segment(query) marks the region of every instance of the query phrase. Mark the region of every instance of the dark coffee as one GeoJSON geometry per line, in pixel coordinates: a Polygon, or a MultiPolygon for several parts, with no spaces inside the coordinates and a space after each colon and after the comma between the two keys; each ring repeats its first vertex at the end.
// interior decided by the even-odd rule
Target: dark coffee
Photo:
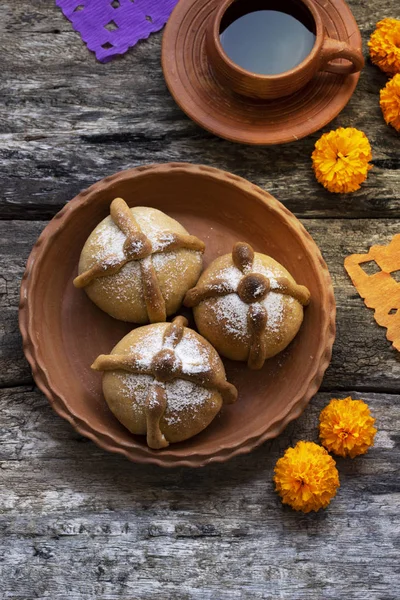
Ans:
{"type": "Polygon", "coordinates": [[[263,75],[274,75],[288,71],[300,64],[310,53],[315,43],[315,24],[312,16],[303,4],[295,0],[272,1],[268,0],[237,0],[225,13],[221,26],[221,43],[228,57],[239,66],[248,71],[263,75]]]}

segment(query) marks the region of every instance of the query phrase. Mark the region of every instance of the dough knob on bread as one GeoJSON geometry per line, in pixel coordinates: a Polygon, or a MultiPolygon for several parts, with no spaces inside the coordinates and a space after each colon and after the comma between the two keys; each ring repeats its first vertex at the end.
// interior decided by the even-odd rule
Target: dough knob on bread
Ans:
{"type": "Polygon", "coordinates": [[[310,292],[305,286],[299,285],[285,268],[269,256],[255,252],[249,244],[240,242],[234,245],[232,253],[217,258],[202,274],[196,286],[186,294],[184,305],[193,308],[196,324],[199,331],[217,350],[220,354],[233,360],[246,361],[250,369],[261,369],[267,359],[272,357],[284,350],[297,334],[303,321],[304,308],[310,301],[310,292]]]}
{"type": "Polygon", "coordinates": [[[110,214],[93,231],[84,245],[79,262],[79,274],[74,281],[75,287],[84,289],[91,300],[100,308],[117,319],[141,324],[165,321],[168,316],[177,312],[187,291],[196,284],[202,270],[202,257],[205,247],[204,243],[196,237],[191,235],[175,220],[158,210],[147,207],[138,207],[130,208],[123,199],[117,198],[111,203],[110,214]]]}
{"type": "Polygon", "coordinates": [[[149,325],[135,329],[121,340],[109,355],[100,355],[91,367],[103,373],[103,392],[110,409],[123,425],[133,433],[146,436],[148,446],[156,450],[164,448],[171,443],[183,441],[197,434],[208,426],[219,412],[223,404],[229,404],[237,400],[237,389],[227,381],[223,364],[215,349],[200,335],[188,327],[186,318],[178,317],[171,323],[161,323],[149,325]]]}

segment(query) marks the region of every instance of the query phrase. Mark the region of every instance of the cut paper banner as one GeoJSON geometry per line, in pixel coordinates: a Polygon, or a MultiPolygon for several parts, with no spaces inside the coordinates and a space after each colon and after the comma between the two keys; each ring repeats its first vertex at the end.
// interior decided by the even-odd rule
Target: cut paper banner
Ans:
{"type": "Polygon", "coordinates": [[[397,234],[387,246],[372,246],[367,254],[355,254],[346,258],[344,264],[345,268],[358,292],[368,308],[375,309],[374,318],[380,326],[387,328],[387,339],[393,343],[394,348],[400,351],[400,285],[393,276],[400,268],[400,234],[397,234]],[[368,274],[365,269],[368,262],[375,270],[374,274],[368,274]]]}
{"type": "Polygon", "coordinates": [[[165,25],[178,0],[56,0],[56,5],[60,7],[66,18],[70,20],[75,30],[79,33],[89,49],[95,53],[98,60],[102,62],[107,62],[117,55],[125,53],[129,48],[133,46],[140,40],[148,38],[151,33],[158,31],[165,25]]]}

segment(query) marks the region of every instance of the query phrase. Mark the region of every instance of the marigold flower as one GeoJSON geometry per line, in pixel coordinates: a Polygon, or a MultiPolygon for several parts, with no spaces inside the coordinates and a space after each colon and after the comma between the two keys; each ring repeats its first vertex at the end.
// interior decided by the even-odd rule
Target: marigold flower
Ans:
{"type": "Polygon", "coordinates": [[[372,62],[378,66],[381,70],[390,75],[400,73],[400,20],[390,18],[386,18],[377,23],[376,29],[373,33],[368,43],[370,51],[370,55],[372,62]]]}
{"type": "Polygon", "coordinates": [[[324,448],[312,442],[299,441],[294,448],[288,448],[283,457],[276,462],[274,481],[276,485],[276,491],[281,495],[283,504],[289,504],[294,510],[306,512],[317,511],[321,508],[326,508],[336,493],[339,483],[339,475],[333,459],[324,448]]]}
{"type": "Polygon", "coordinates": [[[344,399],[332,399],[330,403],[323,409],[320,415],[320,435],[321,443],[330,451],[343,457],[354,457],[366,453],[369,447],[373,445],[375,435],[377,431],[374,427],[375,419],[371,416],[368,405],[361,400],[353,400],[349,397],[344,399]]]}
{"type": "Polygon", "coordinates": [[[368,171],[373,167],[368,163],[372,158],[371,147],[367,137],[364,133],[354,128],[340,128],[325,134],[316,142],[314,151],[312,155],[313,167],[318,182],[331,192],[342,193],[354,192],[359,189],[361,184],[367,177],[368,171]]]}
{"type": "Polygon", "coordinates": [[[384,118],[387,124],[391,125],[398,131],[400,131],[400,74],[396,74],[380,92],[380,104],[384,118]]]}

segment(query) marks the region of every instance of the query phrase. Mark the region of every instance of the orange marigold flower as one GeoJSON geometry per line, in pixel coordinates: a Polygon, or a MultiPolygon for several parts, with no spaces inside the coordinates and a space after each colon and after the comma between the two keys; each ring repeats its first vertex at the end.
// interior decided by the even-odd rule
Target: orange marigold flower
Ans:
{"type": "Polygon", "coordinates": [[[281,495],[283,504],[289,504],[294,510],[306,512],[317,511],[321,508],[326,508],[336,493],[339,483],[339,475],[333,459],[324,448],[312,442],[299,441],[294,448],[287,449],[283,457],[278,460],[275,469],[274,481],[276,485],[276,491],[281,495]]]}
{"type": "Polygon", "coordinates": [[[344,193],[353,192],[359,189],[361,184],[367,177],[368,171],[373,167],[368,163],[372,158],[371,147],[367,137],[364,133],[354,128],[340,128],[325,134],[316,142],[314,151],[312,155],[313,167],[317,179],[329,192],[344,193]]]}
{"type": "Polygon", "coordinates": [[[390,75],[400,73],[400,20],[390,18],[386,18],[377,23],[376,29],[373,33],[368,43],[370,51],[370,55],[372,62],[378,66],[381,70],[390,75]]]}
{"type": "Polygon", "coordinates": [[[321,443],[330,451],[343,457],[354,457],[366,453],[369,447],[373,445],[375,435],[377,431],[374,427],[375,419],[371,416],[368,405],[361,400],[353,400],[349,397],[344,399],[332,399],[330,403],[322,411],[320,415],[320,435],[321,443]]]}
{"type": "Polygon", "coordinates": [[[400,131],[400,74],[396,74],[380,92],[380,104],[384,118],[387,124],[391,125],[398,131],[400,131]]]}

